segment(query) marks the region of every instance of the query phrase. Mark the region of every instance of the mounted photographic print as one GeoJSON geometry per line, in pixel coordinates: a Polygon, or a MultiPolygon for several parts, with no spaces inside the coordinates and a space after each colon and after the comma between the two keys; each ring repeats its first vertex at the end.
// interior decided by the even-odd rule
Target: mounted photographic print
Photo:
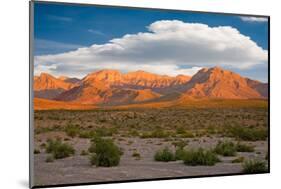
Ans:
{"type": "Polygon", "coordinates": [[[47,187],[156,180],[265,173],[269,171],[269,17],[265,16],[142,8],[32,1],[30,5],[30,188],[47,187]]]}

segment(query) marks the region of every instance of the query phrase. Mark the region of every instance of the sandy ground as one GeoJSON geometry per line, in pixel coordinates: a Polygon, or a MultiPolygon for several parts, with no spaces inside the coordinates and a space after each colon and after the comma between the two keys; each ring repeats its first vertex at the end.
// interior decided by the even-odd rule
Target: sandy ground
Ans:
{"type": "MultiPolygon", "coordinates": [[[[106,181],[116,181],[136,179],[166,178],[170,177],[208,175],[239,173],[242,171],[241,163],[231,163],[232,160],[240,156],[243,156],[247,159],[259,159],[263,160],[267,152],[267,141],[245,142],[242,143],[251,144],[255,146],[255,152],[240,152],[234,157],[225,157],[219,156],[222,161],[214,166],[185,166],[182,161],[164,162],[158,162],[154,161],[153,157],[156,151],[167,146],[173,150],[176,150],[171,141],[165,141],[165,139],[159,139],[155,138],[151,139],[131,138],[124,138],[120,137],[115,140],[116,144],[123,149],[124,153],[121,158],[120,164],[116,167],[104,168],[106,167],[96,167],[90,165],[89,156],[81,156],[80,154],[82,150],[87,150],[90,145],[90,140],[86,139],[76,138],[66,141],[74,146],[76,150],[76,154],[74,156],[63,159],[56,160],[50,164],[45,162],[47,155],[43,149],[38,146],[45,141],[49,137],[45,134],[37,137],[35,144],[36,148],[40,149],[41,153],[34,155],[35,179],[35,185],[46,185],[80,183],[106,181]],[[132,156],[134,150],[141,154],[141,158],[138,160],[132,156]]],[[[195,139],[191,138],[182,140],[188,140],[189,142],[186,148],[196,148],[201,147],[211,149],[222,138],[213,138],[203,137],[195,139]]],[[[61,133],[57,133],[58,137],[61,133]]]]}

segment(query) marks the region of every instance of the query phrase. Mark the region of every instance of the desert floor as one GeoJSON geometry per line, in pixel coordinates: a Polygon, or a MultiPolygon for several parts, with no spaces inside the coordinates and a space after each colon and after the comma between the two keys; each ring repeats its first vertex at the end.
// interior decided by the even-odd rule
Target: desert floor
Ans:
{"type": "Polygon", "coordinates": [[[237,127],[246,127],[254,131],[264,129],[261,131],[267,132],[267,109],[260,108],[242,109],[169,109],[155,110],[151,109],[141,110],[120,110],[64,111],[60,110],[52,111],[35,111],[35,148],[41,152],[34,154],[34,167],[35,185],[49,185],[107,181],[115,181],[137,179],[165,178],[172,177],[225,174],[238,173],[242,173],[242,163],[232,163],[232,160],[242,156],[246,159],[254,159],[266,161],[265,157],[268,151],[268,139],[246,140],[242,140],[233,135],[229,135],[230,128],[237,127]],[[195,149],[201,147],[207,149],[213,149],[219,141],[225,141],[223,140],[238,142],[254,146],[254,152],[239,152],[234,156],[226,157],[219,155],[221,162],[217,163],[213,166],[187,166],[181,160],[168,162],[158,162],[154,160],[154,155],[156,151],[165,147],[169,147],[172,151],[176,150],[174,143],[178,141],[182,141],[186,143],[185,149],[195,149]],[[104,137],[113,139],[123,152],[119,166],[114,167],[97,167],[90,164],[89,155],[81,155],[82,150],[87,151],[92,139],[78,135],[71,136],[66,132],[66,128],[70,125],[74,125],[79,128],[79,132],[95,131],[97,129],[105,129],[103,133],[104,137]],[[48,155],[44,149],[48,139],[61,139],[62,141],[71,145],[75,148],[75,155],[62,159],[57,159],[52,162],[47,163],[46,159],[48,155]],[[138,152],[141,156],[138,158],[132,156],[133,152],[138,152]]]}

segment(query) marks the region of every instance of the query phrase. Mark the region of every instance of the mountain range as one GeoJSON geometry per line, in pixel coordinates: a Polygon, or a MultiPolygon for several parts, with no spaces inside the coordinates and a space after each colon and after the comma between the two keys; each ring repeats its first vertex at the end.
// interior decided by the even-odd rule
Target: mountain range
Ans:
{"type": "Polygon", "coordinates": [[[166,102],[177,101],[185,99],[264,99],[268,98],[268,84],[240,76],[240,75],[231,71],[223,69],[218,67],[200,69],[194,76],[180,75],[174,77],[166,75],[160,75],[147,72],[141,70],[124,74],[116,70],[102,70],[91,73],[80,79],[63,76],[57,78],[47,73],[41,73],[40,76],[35,76],[33,86],[35,98],[46,99],[54,101],[88,105],[119,105],[134,104],[154,102],[166,102]]]}

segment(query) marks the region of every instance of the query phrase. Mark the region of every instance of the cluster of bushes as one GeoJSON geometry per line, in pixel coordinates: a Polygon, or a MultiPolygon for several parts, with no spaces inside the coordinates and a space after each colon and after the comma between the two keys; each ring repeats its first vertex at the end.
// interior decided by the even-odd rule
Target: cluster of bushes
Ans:
{"type": "Polygon", "coordinates": [[[228,129],[228,132],[229,136],[234,137],[237,139],[241,140],[250,141],[266,140],[268,136],[268,131],[267,129],[262,127],[254,128],[244,127],[240,126],[236,126],[228,129]]]}
{"type": "Polygon", "coordinates": [[[236,154],[236,152],[252,152],[254,151],[254,147],[249,145],[238,143],[236,144],[230,141],[219,141],[215,148],[214,147],[214,152],[221,155],[226,156],[235,156],[236,154]]]}
{"type": "Polygon", "coordinates": [[[225,156],[235,156],[237,151],[236,149],[236,145],[232,142],[228,141],[221,142],[223,141],[219,141],[214,150],[215,153],[225,156]]]}
{"type": "Polygon", "coordinates": [[[71,145],[64,143],[60,142],[62,141],[60,140],[56,139],[58,140],[48,140],[47,142],[46,151],[47,153],[51,153],[53,158],[56,159],[60,159],[68,157],[75,154],[75,150],[74,149],[71,145]]]}
{"type": "Polygon", "coordinates": [[[220,162],[220,160],[215,153],[210,150],[205,150],[201,148],[198,148],[200,149],[187,151],[184,153],[186,153],[183,157],[184,164],[193,166],[200,165],[205,165],[210,166],[214,165],[218,162],[220,162]]]}
{"type": "Polygon", "coordinates": [[[154,131],[150,132],[144,132],[139,136],[142,138],[166,138],[171,136],[171,133],[166,131],[163,131],[163,129],[155,129],[154,131]]]}
{"type": "Polygon", "coordinates": [[[122,153],[118,146],[115,145],[111,139],[106,139],[99,137],[95,137],[92,141],[92,143],[88,151],[92,153],[90,157],[90,161],[92,165],[101,166],[107,167],[116,166],[119,164],[122,153]]]}
{"type": "Polygon", "coordinates": [[[67,135],[73,138],[79,136],[81,138],[93,138],[97,136],[103,137],[108,136],[112,136],[112,135],[117,133],[117,129],[115,128],[97,128],[94,130],[82,130],[79,126],[79,125],[68,124],[65,128],[64,130],[67,135]]]}
{"type": "Polygon", "coordinates": [[[162,162],[174,161],[176,160],[175,157],[174,153],[167,147],[164,148],[164,149],[157,151],[155,155],[154,156],[155,161],[164,161],[162,162]]]}
{"type": "Polygon", "coordinates": [[[268,172],[268,167],[267,167],[265,162],[264,161],[256,160],[248,160],[247,162],[246,160],[242,166],[243,166],[243,172],[246,173],[250,174],[253,173],[264,173],[268,172]]]}
{"type": "Polygon", "coordinates": [[[163,161],[165,162],[179,160],[183,160],[184,164],[193,166],[200,165],[205,165],[210,166],[214,165],[218,162],[220,162],[219,158],[217,156],[213,151],[209,150],[205,150],[201,148],[195,150],[195,149],[190,150],[186,150],[182,148],[177,148],[175,154],[170,150],[167,147],[163,149],[158,151],[157,151],[154,157],[155,161],[163,161]]]}

